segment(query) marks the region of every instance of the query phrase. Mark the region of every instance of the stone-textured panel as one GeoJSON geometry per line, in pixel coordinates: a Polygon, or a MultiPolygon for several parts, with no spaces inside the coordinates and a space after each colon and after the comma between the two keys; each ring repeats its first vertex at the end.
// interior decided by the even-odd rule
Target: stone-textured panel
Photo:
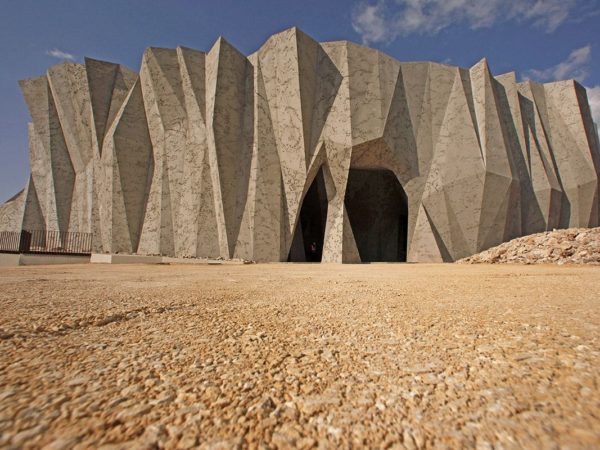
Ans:
{"type": "Polygon", "coordinates": [[[5,204],[0,205],[0,232],[12,232],[22,230],[23,221],[24,203],[25,205],[26,194],[25,190],[22,190],[4,203],[5,204]]]}
{"type": "Polygon", "coordinates": [[[22,81],[20,83],[25,99],[29,107],[33,121],[33,140],[32,147],[41,146],[39,152],[44,154],[43,158],[47,158],[45,165],[52,175],[52,183],[50,187],[44,182],[37,195],[40,201],[48,200],[49,204],[41,207],[43,211],[55,208],[56,222],[49,218],[46,226],[57,231],[70,231],[71,212],[76,174],[65,140],[62,127],[54,98],[49,84],[48,77],[45,76],[22,81]],[[45,187],[49,191],[42,191],[45,187]]]}
{"type": "Polygon", "coordinates": [[[20,82],[32,119],[29,129],[31,177],[25,190],[0,208],[0,229],[44,228],[50,230],[92,232],[95,251],[199,257],[234,257],[266,261],[283,260],[304,253],[299,215],[310,187],[318,173],[328,201],[321,260],[328,262],[358,262],[365,253],[363,233],[370,220],[361,216],[359,229],[352,228],[358,210],[354,201],[350,217],[346,202],[349,173],[353,169],[390,171],[403,188],[408,216],[400,229],[407,234],[409,261],[451,261],[483,250],[514,237],[559,227],[599,225],[600,149],[584,89],[574,81],[539,84],[529,81],[518,84],[514,72],[493,77],[485,59],[468,69],[428,62],[402,62],[369,48],[347,42],[318,43],[295,27],[270,37],[261,48],[247,58],[221,37],[207,53],[182,47],[174,49],[150,48],[144,53],[139,75],[117,64],[87,58],[84,65],[66,63],[50,68],[45,76],[20,82]]]}

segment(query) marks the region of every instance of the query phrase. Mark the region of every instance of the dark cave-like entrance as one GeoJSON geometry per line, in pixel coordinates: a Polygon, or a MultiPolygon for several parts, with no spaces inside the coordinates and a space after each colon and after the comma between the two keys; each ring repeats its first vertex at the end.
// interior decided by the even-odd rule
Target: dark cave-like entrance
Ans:
{"type": "Polygon", "coordinates": [[[318,172],[303,200],[300,212],[300,217],[297,224],[288,258],[288,262],[320,262],[322,257],[325,229],[327,217],[327,209],[328,203],[323,172],[322,167],[318,172]]]}
{"type": "Polygon", "coordinates": [[[405,262],[407,251],[408,207],[407,197],[395,174],[388,170],[350,169],[345,199],[345,204],[357,246],[362,262],[405,262]]]}

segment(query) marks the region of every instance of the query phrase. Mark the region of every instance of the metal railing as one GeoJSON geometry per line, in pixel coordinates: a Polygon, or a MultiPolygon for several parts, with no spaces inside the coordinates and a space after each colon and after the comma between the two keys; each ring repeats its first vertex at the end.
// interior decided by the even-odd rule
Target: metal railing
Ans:
{"type": "Polygon", "coordinates": [[[69,254],[78,255],[86,255],[91,254],[92,246],[92,233],[66,232],[39,230],[23,230],[19,232],[0,232],[0,252],[17,253],[69,254]]]}

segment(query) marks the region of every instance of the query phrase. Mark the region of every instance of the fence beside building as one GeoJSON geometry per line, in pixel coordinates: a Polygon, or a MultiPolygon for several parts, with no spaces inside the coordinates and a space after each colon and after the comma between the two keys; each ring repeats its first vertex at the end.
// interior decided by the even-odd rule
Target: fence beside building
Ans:
{"type": "Polygon", "coordinates": [[[65,232],[41,230],[23,230],[19,232],[0,232],[0,252],[11,253],[30,253],[53,254],[87,255],[91,254],[92,246],[92,237],[91,233],[70,232],[65,232]]]}

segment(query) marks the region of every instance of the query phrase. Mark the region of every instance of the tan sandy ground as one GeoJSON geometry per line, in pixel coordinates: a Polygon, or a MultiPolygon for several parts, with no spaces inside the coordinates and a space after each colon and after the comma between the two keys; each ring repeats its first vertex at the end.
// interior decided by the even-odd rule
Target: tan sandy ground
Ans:
{"type": "Polygon", "coordinates": [[[95,448],[170,448],[291,447],[460,448],[587,448],[600,446],[600,267],[425,265],[300,265],[268,264],[239,266],[65,266],[0,269],[0,447],[95,448]]]}

